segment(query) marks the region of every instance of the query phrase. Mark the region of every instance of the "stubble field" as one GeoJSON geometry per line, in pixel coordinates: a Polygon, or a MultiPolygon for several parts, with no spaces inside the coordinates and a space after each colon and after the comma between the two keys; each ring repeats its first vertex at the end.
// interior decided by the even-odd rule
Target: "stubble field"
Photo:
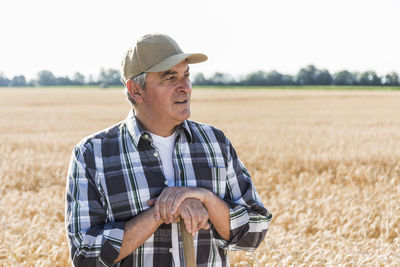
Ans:
{"type": "MultiPolygon", "coordinates": [[[[400,266],[400,92],[385,91],[229,90],[195,90],[192,99],[192,119],[212,124],[225,132],[236,148],[241,159],[249,170],[264,204],[274,216],[266,239],[254,254],[239,252],[230,253],[232,266],[247,266],[254,264],[261,266],[400,266]]],[[[68,266],[70,262],[64,227],[65,176],[72,147],[82,138],[126,118],[129,107],[121,90],[73,89],[0,89],[0,266],[68,266]]]]}

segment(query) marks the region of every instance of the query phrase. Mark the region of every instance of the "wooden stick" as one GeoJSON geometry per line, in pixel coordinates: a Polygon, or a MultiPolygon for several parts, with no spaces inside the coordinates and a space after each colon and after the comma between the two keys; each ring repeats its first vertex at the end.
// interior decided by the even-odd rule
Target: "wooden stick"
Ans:
{"type": "Polygon", "coordinates": [[[184,221],[181,217],[180,219],[180,226],[182,233],[183,244],[184,250],[185,266],[188,267],[196,267],[196,260],[194,246],[193,236],[189,233],[187,231],[185,226],[184,221]]]}

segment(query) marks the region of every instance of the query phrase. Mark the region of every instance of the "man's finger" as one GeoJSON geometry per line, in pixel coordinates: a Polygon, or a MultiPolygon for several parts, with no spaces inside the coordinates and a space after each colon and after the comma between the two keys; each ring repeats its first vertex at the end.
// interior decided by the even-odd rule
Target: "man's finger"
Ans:
{"type": "Polygon", "coordinates": [[[166,201],[168,200],[164,197],[160,199],[159,206],[159,213],[161,218],[164,222],[168,223],[169,219],[166,214],[166,204],[167,206],[166,201]]]}
{"type": "Polygon", "coordinates": [[[175,196],[170,213],[173,214],[177,213],[176,212],[179,208],[183,201],[187,198],[185,194],[179,193],[175,196]]]}
{"type": "Polygon", "coordinates": [[[167,223],[172,223],[173,221],[173,217],[170,211],[171,209],[172,203],[176,194],[176,190],[172,189],[172,188],[164,189],[164,190],[162,195],[160,195],[159,210],[161,218],[167,223]]]}
{"type": "Polygon", "coordinates": [[[165,211],[165,215],[168,219],[168,220],[171,224],[174,220],[174,214],[171,213],[171,209],[172,205],[173,202],[175,197],[175,193],[171,192],[166,200],[165,211]]]}
{"type": "Polygon", "coordinates": [[[199,213],[201,213],[201,209],[198,209],[200,208],[195,206],[197,206],[194,201],[191,201],[189,206],[188,211],[191,217],[191,233],[193,237],[195,236],[198,229],[199,219],[200,221],[199,213]]]}
{"type": "Polygon", "coordinates": [[[189,211],[185,208],[183,209],[181,209],[181,216],[184,220],[185,226],[188,233],[191,233],[192,232],[191,225],[191,221],[192,219],[189,211]]]}
{"type": "Polygon", "coordinates": [[[153,206],[155,204],[156,200],[154,197],[153,199],[149,199],[147,202],[147,203],[149,206],[153,206]]]}
{"type": "Polygon", "coordinates": [[[165,192],[164,190],[163,190],[160,195],[156,198],[154,206],[154,212],[155,218],[157,221],[160,220],[160,200],[163,196],[165,192]]]}
{"type": "Polygon", "coordinates": [[[204,216],[202,221],[199,225],[198,228],[199,226],[198,230],[203,229],[207,230],[208,228],[209,230],[208,216],[204,216]]]}
{"type": "Polygon", "coordinates": [[[198,211],[195,210],[193,211],[192,212],[192,217],[191,215],[192,221],[191,219],[192,225],[192,231],[191,233],[193,237],[194,237],[197,231],[198,223],[198,218],[196,214],[194,214],[198,211]]]}
{"type": "Polygon", "coordinates": [[[199,188],[194,189],[193,187],[183,187],[177,194],[174,199],[174,200],[171,211],[172,214],[175,214],[178,209],[184,200],[189,198],[198,199],[201,203],[204,199],[204,190],[202,190],[199,188]]]}

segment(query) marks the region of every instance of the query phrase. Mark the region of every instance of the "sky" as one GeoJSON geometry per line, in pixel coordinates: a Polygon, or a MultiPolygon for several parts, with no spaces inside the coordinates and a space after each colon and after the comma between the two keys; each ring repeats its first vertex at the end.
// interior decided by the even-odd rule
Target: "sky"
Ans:
{"type": "Polygon", "coordinates": [[[38,71],[49,70],[57,76],[70,76],[77,71],[87,76],[91,73],[95,78],[102,68],[119,68],[123,53],[142,36],[148,33],[158,32],[167,34],[174,38],[185,52],[203,52],[209,57],[209,61],[191,66],[192,73],[201,72],[208,76],[218,71],[231,74],[237,77],[258,70],[269,71],[276,70],[282,73],[295,74],[301,68],[313,63],[317,68],[326,68],[332,73],[340,70],[359,71],[374,70],[381,76],[391,71],[400,72],[400,0],[258,0],[205,0],[201,1],[181,0],[146,1],[60,0],[0,0],[0,71],[9,78],[18,75],[25,75],[28,79],[35,78],[38,71]]]}

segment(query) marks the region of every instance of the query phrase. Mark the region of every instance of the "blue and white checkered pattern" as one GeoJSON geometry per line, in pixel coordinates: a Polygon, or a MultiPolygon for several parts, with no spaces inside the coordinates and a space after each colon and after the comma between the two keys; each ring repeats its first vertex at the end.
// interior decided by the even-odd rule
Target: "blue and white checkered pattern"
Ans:
{"type": "MultiPolygon", "coordinates": [[[[67,183],[66,224],[72,259],[76,266],[112,266],[119,253],[123,238],[125,222],[149,208],[147,201],[158,196],[166,186],[160,160],[152,143],[151,137],[135,118],[131,111],[126,120],[103,131],[83,139],[73,150],[68,172],[67,183]]],[[[247,171],[238,158],[233,146],[221,131],[211,126],[187,120],[178,126],[173,157],[176,186],[190,186],[207,188],[224,200],[230,208],[230,241],[224,241],[213,227],[208,230],[200,230],[195,239],[195,249],[197,253],[197,266],[224,266],[228,265],[226,249],[254,250],[265,237],[272,215],[263,206],[247,171]]],[[[154,234],[130,255],[116,265],[120,266],[175,266],[171,252],[171,225],[162,224],[154,234]]],[[[181,235],[179,229],[180,257],[183,262],[183,252],[181,235]]]]}

